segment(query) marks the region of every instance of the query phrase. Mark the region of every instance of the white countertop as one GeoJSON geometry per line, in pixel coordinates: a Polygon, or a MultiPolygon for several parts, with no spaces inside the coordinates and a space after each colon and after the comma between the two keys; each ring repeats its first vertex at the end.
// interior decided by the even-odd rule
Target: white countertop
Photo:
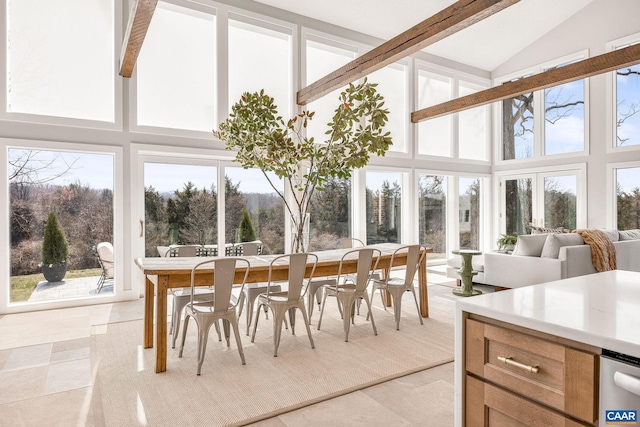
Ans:
{"type": "Polygon", "coordinates": [[[619,352],[640,357],[640,272],[615,270],[503,291],[456,300],[456,310],[478,314],[535,330],[619,352]]]}

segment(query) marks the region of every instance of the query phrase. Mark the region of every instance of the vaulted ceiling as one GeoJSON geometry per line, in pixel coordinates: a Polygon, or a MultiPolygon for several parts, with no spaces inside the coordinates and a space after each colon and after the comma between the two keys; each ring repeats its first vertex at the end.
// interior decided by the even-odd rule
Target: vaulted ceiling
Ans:
{"type": "MultiPolygon", "coordinates": [[[[501,64],[592,2],[593,0],[521,0],[520,2],[486,19],[440,41],[423,50],[429,53],[488,71],[492,71],[501,64]]],[[[386,40],[390,39],[454,3],[457,0],[321,0],[255,0],[255,1],[350,29],[386,40]]]]}

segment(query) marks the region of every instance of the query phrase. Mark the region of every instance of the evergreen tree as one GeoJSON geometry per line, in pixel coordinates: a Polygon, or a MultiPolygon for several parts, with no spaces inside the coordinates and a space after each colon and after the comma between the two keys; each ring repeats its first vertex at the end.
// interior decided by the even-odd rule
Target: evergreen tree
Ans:
{"type": "Polygon", "coordinates": [[[248,242],[256,240],[256,235],[249,213],[247,209],[242,210],[242,216],[240,222],[236,239],[239,242],[248,242]]]}
{"type": "Polygon", "coordinates": [[[42,261],[44,265],[53,266],[64,264],[67,262],[69,249],[67,240],[63,231],[60,226],[57,216],[54,212],[50,212],[44,230],[44,237],[42,245],[42,261]]]}

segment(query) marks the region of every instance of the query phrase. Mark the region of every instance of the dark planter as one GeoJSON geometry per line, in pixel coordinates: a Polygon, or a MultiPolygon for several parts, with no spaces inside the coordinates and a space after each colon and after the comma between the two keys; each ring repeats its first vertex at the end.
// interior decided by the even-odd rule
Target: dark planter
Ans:
{"type": "Polygon", "coordinates": [[[45,278],[48,282],[58,282],[62,281],[66,273],[67,269],[66,263],[62,265],[57,265],[50,267],[47,265],[42,265],[42,271],[45,278]]]}

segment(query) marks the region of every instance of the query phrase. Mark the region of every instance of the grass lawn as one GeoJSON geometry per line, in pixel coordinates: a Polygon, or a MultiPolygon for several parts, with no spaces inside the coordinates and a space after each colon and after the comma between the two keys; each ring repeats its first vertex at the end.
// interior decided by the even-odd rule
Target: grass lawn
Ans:
{"type": "MultiPolygon", "coordinates": [[[[27,275],[19,276],[11,276],[11,283],[10,302],[20,302],[27,301],[36,287],[38,283],[45,280],[42,273],[27,275]]],[[[99,267],[93,269],[75,270],[71,270],[66,273],[65,278],[66,279],[95,276],[100,276],[102,271],[99,267]]]]}

